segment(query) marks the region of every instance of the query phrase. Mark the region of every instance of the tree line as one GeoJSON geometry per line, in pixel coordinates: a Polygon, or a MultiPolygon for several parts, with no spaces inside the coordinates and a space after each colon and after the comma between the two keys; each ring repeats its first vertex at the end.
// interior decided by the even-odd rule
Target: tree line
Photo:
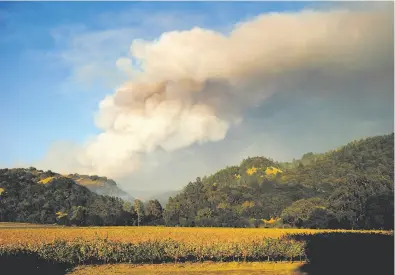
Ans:
{"type": "Polygon", "coordinates": [[[394,149],[393,145],[394,135],[390,134],[352,142],[338,149],[322,154],[307,153],[299,160],[283,163],[262,157],[247,158],[238,166],[227,167],[208,177],[199,178],[185,186],[182,192],[170,198],[164,208],[157,200],[151,200],[145,203],[137,199],[132,202],[113,197],[98,195],[77,184],[71,179],[49,171],[38,170],[34,168],[24,169],[0,169],[0,221],[8,221],[86,226],[93,225],[134,225],[199,226],[232,227],[292,227],[315,228],[376,229],[393,229],[394,210],[393,203],[394,199],[393,186],[394,149]]]}

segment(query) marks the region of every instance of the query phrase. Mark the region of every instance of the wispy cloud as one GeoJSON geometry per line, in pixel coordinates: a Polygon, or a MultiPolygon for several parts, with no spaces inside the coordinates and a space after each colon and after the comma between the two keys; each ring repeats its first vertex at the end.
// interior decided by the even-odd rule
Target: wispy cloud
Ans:
{"type": "Polygon", "coordinates": [[[62,25],[51,30],[51,35],[56,43],[57,50],[52,53],[53,58],[61,61],[64,65],[68,66],[70,73],[68,78],[64,85],[65,91],[70,82],[77,82],[83,85],[88,90],[95,84],[99,83],[107,89],[115,89],[125,78],[124,71],[119,69],[116,64],[117,59],[130,56],[129,47],[133,40],[138,39],[151,39],[168,30],[175,29],[186,29],[196,25],[202,25],[204,22],[204,16],[185,13],[180,11],[168,12],[155,11],[149,14],[139,9],[132,9],[116,12],[109,12],[98,15],[95,22],[96,28],[93,29],[84,24],[62,25]]]}

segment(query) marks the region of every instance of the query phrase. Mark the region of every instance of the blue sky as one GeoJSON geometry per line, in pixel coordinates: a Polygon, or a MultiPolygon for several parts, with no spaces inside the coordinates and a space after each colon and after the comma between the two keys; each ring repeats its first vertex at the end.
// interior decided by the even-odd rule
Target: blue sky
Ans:
{"type": "MultiPolygon", "coordinates": [[[[196,26],[224,33],[229,32],[235,24],[263,13],[274,12],[299,11],[307,7],[327,9],[326,5],[308,2],[152,2],[0,2],[0,108],[0,167],[30,164],[42,159],[52,145],[60,141],[67,141],[82,144],[89,138],[101,132],[95,127],[94,119],[99,103],[105,96],[113,93],[127,78],[116,66],[116,59],[130,56],[129,47],[135,39],[153,40],[164,32],[176,30],[188,30],[196,26]]],[[[296,158],[309,151],[322,152],[362,137],[393,132],[393,66],[379,76],[355,74],[346,79],[328,78],[310,72],[309,84],[297,83],[274,95],[257,107],[247,110],[242,125],[231,129],[223,141],[191,146],[168,155],[155,155],[155,162],[161,162],[155,174],[148,169],[134,174],[119,184],[127,190],[143,189],[138,184],[130,185],[129,182],[136,182],[154,190],[178,188],[198,176],[213,172],[226,165],[239,163],[246,156],[264,155],[281,160],[296,158]],[[162,175],[163,186],[159,187],[154,184],[158,172],[162,175]],[[178,179],[174,179],[174,169],[180,171],[178,179]]]]}
{"type": "Polygon", "coordinates": [[[100,74],[92,71],[92,75],[82,80],[77,76],[79,68],[91,62],[97,62],[99,66],[105,64],[109,70],[114,69],[116,58],[127,55],[129,45],[134,38],[151,39],[165,31],[174,29],[187,29],[194,26],[206,27],[223,31],[239,21],[264,12],[301,9],[306,3],[285,2],[265,3],[215,3],[193,2],[178,3],[82,2],[0,2],[0,31],[2,35],[0,39],[1,64],[0,86],[1,98],[0,104],[1,114],[0,127],[5,130],[0,137],[1,164],[7,166],[19,161],[28,162],[42,157],[50,144],[58,140],[67,140],[82,142],[89,136],[98,132],[93,123],[93,115],[99,102],[105,94],[113,92],[113,86],[100,80],[100,74]],[[92,54],[92,60],[83,59],[88,54],[92,54]],[[73,44],[72,39],[80,39],[79,43],[73,44]],[[105,39],[114,41],[115,45],[110,43],[105,39]],[[82,44],[91,42],[92,46],[82,44]]]}

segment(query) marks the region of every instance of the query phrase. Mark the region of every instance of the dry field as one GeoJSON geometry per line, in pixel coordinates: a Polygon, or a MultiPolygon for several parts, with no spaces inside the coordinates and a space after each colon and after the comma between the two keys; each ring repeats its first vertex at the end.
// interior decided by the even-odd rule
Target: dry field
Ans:
{"type": "Polygon", "coordinates": [[[52,268],[73,274],[209,274],[217,275],[222,274],[244,275],[265,274],[279,275],[288,274],[302,274],[296,269],[307,260],[311,268],[319,267],[319,273],[330,268],[334,269],[331,274],[337,274],[339,266],[348,265],[349,270],[357,272],[356,267],[365,272],[378,265],[390,271],[381,274],[394,274],[391,270],[393,259],[393,231],[308,230],[304,229],[259,229],[247,228],[243,229],[225,228],[135,227],[79,227],[41,226],[25,224],[16,224],[12,225],[2,223],[0,227],[0,265],[13,272],[8,274],[25,274],[29,269],[52,268]]]}
{"type": "Polygon", "coordinates": [[[57,225],[39,224],[24,223],[10,222],[0,222],[0,229],[15,228],[49,228],[60,227],[57,225]]]}
{"type": "Polygon", "coordinates": [[[11,225],[13,224],[0,223],[0,245],[20,243],[29,244],[46,243],[50,243],[56,240],[72,241],[76,239],[91,240],[95,240],[99,238],[117,242],[137,243],[160,240],[170,239],[180,242],[190,242],[203,244],[216,242],[221,243],[241,243],[253,240],[257,241],[267,238],[278,238],[290,234],[313,234],[331,232],[342,232],[371,233],[392,234],[392,231],[362,231],[340,230],[322,230],[300,229],[282,229],[248,228],[244,229],[236,228],[193,228],[171,227],[128,227],[124,226],[116,227],[64,227],[21,224],[11,225]]]}
{"type": "Polygon", "coordinates": [[[194,275],[200,274],[211,275],[254,275],[263,274],[278,275],[301,274],[297,269],[303,264],[299,263],[238,263],[233,262],[229,263],[196,263],[178,264],[138,265],[123,264],[90,266],[81,266],[76,268],[68,274],[73,275],[92,275],[101,274],[105,275],[120,274],[135,274],[170,275],[175,274],[179,275],[183,274],[194,275]]]}

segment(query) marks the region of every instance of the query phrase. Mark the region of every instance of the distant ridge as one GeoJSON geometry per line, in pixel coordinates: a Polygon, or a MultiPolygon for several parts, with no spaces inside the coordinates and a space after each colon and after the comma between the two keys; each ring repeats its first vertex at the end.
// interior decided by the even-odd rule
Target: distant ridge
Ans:
{"type": "Polygon", "coordinates": [[[70,174],[65,176],[72,179],[78,184],[86,187],[90,190],[100,195],[103,195],[120,198],[126,201],[132,202],[136,199],[129,194],[118,187],[115,181],[106,177],[102,177],[94,175],[90,176],[88,175],[70,174]]]}

